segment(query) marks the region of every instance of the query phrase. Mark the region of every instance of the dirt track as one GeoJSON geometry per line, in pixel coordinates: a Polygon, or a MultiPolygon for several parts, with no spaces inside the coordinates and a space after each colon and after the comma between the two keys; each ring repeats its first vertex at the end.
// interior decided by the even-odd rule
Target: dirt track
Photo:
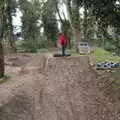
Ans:
{"type": "Polygon", "coordinates": [[[104,90],[103,92],[104,87],[103,78],[96,73],[91,67],[87,57],[80,57],[58,58],[48,58],[47,54],[47,58],[43,56],[32,54],[34,55],[25,55],[21,57],[16,58],[12,56],[7,57],[6,62],[6,72],[10,74],[14,74],[10,81],[4,84],[0,85],[0,120],[120,120],[120,115],[115,109],[114,105],[110,101],[108,97],[104,95],[104,90]]]}

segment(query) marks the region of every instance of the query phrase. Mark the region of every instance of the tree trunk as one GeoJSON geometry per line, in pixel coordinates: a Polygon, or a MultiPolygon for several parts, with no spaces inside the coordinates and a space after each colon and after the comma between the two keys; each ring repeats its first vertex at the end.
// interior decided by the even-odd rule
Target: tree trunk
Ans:
{"type": "Polygon", "coordinates": [[[71,5],[71,1],[72,0],[67,0],[66,2],[67,8],[69,15],[70,22],[72,31],[72,37],[73,43],[76,48],[76,52],[78,52],[78,48],[77,50],[78,47],[78,44],[81,40],[80,23],[79,14],[79,7],[76,2],[76,0],[74,2],[73,0],[71,5]]]}
{"type": "MultiPolygon", "coordinates": [[[[13,29],[12,20],[12,16],[10,11],[8,11],[8,19],[9,23],[8,26],[9,24],[8,29],[8,39],[9,41],[11,49],[12,47],[12,52],[16,52],[17,50],[15,46],[15,42],[13,38],[13,29]]],[[[10,10],[9,5],[8,7],[9,9],[7,10],[10,10]]]]}
{"type": "MultiPolygon", "coordinates": [[[[2,46],[2,43],[0,42],[0,78],[4,76],[4,52],[3,52],[3,46],[2,46]]],[[[1,40],[0,40],[1,41],[1,40]]]]}
{"type": "Polygon", "coordinates": [[[4,0],[0,2],[1,3],[0,10],[0,78],[4,76],[4,56],[2,43],[4,31],[4,3],[5,1],[4,0]]]}
{"type": "Polygon", "coordinates": [[[88,41],[87,40],[87,26],[88,28],[87,22],[87,18],[88,14],[87,13],[87,9],[85,5],[84,8],[84,17],[83,30],[84,38],[84,42],[88,41]]]}
{"type": "Polygon", "coordinates": [[[73,39],[73,43],[77,53],[78,53],[78,45],[80,41],[80,31],[77,29],[73,27],[72,28],[72,33],[73,39]]]}
{"type": "Polygon", "coordinates": [[[12,49],[12,52],[16,52],[17,50],[15,46],[15,42],[13,38],[13,35],[11,30],[8,30],[8,38],[10,45],[12,49]]]}

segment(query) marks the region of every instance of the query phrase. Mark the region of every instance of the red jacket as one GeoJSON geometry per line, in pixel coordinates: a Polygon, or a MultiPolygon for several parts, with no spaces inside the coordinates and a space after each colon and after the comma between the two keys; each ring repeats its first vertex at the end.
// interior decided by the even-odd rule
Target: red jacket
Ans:
{"type": "Polygon", "coordinates": [[[64,34],[63,32],[59,37],[59,42],[61,46],[66,46],[67,44],[67,39],[64,34]]]}

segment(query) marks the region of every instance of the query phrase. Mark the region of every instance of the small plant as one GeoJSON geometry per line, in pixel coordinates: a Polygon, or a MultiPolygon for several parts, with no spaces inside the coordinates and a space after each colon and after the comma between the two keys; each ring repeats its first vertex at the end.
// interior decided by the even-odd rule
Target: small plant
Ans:
{"type": "Polygon", "coordinates": [[[10,77],[10,75],[4,75],[4,77],[0,78],[0,84],[4,83],[8,81],[10,77]]]}

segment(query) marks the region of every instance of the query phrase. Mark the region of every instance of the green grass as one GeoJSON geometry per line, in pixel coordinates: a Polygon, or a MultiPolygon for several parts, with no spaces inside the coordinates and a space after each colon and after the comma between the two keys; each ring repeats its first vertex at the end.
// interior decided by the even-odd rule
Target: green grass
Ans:
{"type": "Polygon", "coordinates": [[[67,49],[66,51],[70,53],[76,53],[75,49],[71,48],[73,49],[67,49]]]}
{"type": "Polygon", "coordinates": [[[8,81],[10,77],[9,75],[5,75],[4,77],[0,78],[0,84],[4,83],[8,81]]]}
{"type": "Polygon", "coordinates": [[[48,49],[42,48],[43,49],[39,49],[38,48],[37,53],[48,53],[50,51],[48,49]]]}
{"type": "Polygon", "coordinates": [[[107,61],[118,62],[120,62],[120,57],[116,56],[113,56],[112,53],[105,50],[101,48],[93,48],[91,51],[90,57],[93,62],[96,63],[107,61]]]}

